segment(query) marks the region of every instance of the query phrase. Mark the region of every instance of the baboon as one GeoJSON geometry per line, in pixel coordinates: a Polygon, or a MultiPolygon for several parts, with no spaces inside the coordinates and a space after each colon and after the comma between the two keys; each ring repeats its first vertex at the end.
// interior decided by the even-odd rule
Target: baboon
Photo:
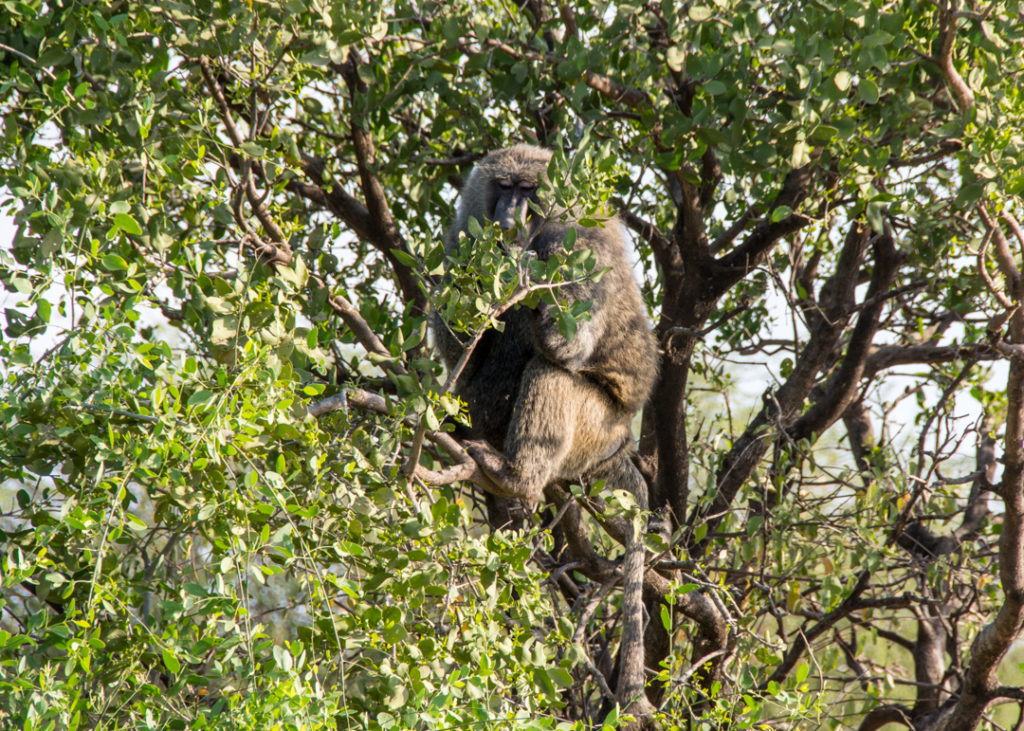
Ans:
{"type": "MultiPolygon", "coordinates": [[[[455,221],[444,240],[447,251],[472,243],[468,236],[460,239],[471,216],[481,222],[494,221],[504,230],[520,229],[515,244],[544,260],[561,250],[569,228],[577,230],[574,248],[592,250],[598,270],[606,270],[600,278],[562,287],[557,297],[590,302],[589,319],[580,322],[573,338],[567,340],[559,331],[554,307],[543,303],[533,309],[517,308],[503,314],[504,331],[491,330],[480,340],[459,380],[457,392],[466,402],[471,421],[470,435],[485,441],[468,443],[472,456],[495,481],[531,502],[539,501],[545,486],[559,480],[606,479],[610,487],[629,489],[646,508],[646,485],[630,459],[632,445],[631,420],[646,401],[656,377],[658,356],[639,292],[627,259],[621,225],[615,217],[600,227],[584,228],[570,219],[545,218],[531,211],[552,153],[526,144],[491,152],[476,165],[464,186],[455,221]]],[[[439,349],[448,366],[452,368],[464,352],[460,339],[441,323],[435,329],[439,349]]]]}
{"type": "MultiPolygon", "coordinates": [[[[575,335],[567,339],[559,331],[553,305],[510,309],[501,316],[505,328],[488,330],[477,344],[457,383],[456,391],[466,403],[471,421],[466,448],[489,478],[532,505],[539,501],[546,486],[557,481],[606,482],[608,488],[629,490],[641,508],[647,508],[647,485],[632,460],[631,420],[648,398],[657,375],[658,351],[648,325],[640,293],[627,260],[621,223],[614,217],[601,227],[582,227],[569,216],[542,216],[536,209],[538,187],[543,186],[551,152],[533,146],[519,145],[490,153],[476,165],[465,184],[455,219],[444,240],[447,252],[473,243],[468,231],[469,218],[496,223],[515,237],[514,248],[532,251],[541,261],[563,250],[567,232],[575,228],[575,249],[591,249],[601,276],[561,288],[556,295],[566,300],[590,302],[589,319],[579,323],[575,335]]],[[[642,589],[645,553],[639,536],[627,524],[623,562],[622,636],[614,680],[616,701],[639,717],[653,710],[645,696],[642,589]]],[[[465,351],[460,337],[439,319],[435,323],[436,343],[449,368],[454,367],[465,351]]],[[[495,508],[507,502],[488,497],[493,525],[495,508]]]]}

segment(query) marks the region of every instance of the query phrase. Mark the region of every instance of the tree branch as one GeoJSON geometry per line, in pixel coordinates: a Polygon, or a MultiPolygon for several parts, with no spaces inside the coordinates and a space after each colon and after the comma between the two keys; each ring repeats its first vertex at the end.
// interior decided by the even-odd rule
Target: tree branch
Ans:
{"type": "MultiPolygon", "coordinates": [[[[250,163],[246,158],[242,164],[241,186],[245,196],[250,206],[266,233],[278,247],[291,253],[286,241],[284,233],[273,219],[257,192],[249,169],[250,163]]],[[[215,79],[211,69],[209,59],[202,55],[198,60],[202,77],[220,112],[220,116],[234,146],[239,149],[245,141],[234,122],[230,106],[219,83],[215,79]]]]}
{"type": "Polygon", "coordinates": [[[953,56],[957,25],[957,0],[940,0],[936,3],[939,20],[939,37],[940,49],[937,61],[947,85],[952,94],[962,115],[973,107],[975,102],[973,93],[955,67],[953,56]]]}
{"type": "MultiPolygon", "coordinates": [[[[823,315],[785,383],[774,394],[766,393],[764,397],[765,404],[725,456],[717,473],[715,496],[708,508],[695,507],[687,523],[691,526],[706,524],[708,537],[720,522],[744,483],[772,443],[771,428],[786,429],[792,424],[811,389],[817,375],[833,355],[835,349],[853,311],[857,272],[868,242],[868,229],[863,223],[855,222],[850,227],[836,270],[821,292],[823,315]]],[[[691,553],[700,554],[710,538],[705,539],[691,547],[691,553]]]]}
{"type": "Polygon", "coordinates": [[[910,710],[901,704],[889,704],[873,709],[867,713],[858,727],[858,731],[876,731],[889,724],[901,724],[911,729],[915,729],[911,719],[910,710]]]}
{"type": "MultiPolygon", "coordinates": [[[[716,260],[714,268],[716,276],[715,289],[724,293],[762,261],[769,251],[779,239],[797,231],[809,224],[811,220],[800,214],[792,214],[777,222],[767,220],[757,225],[742,244],[732,251],[716,260]]],[[[812,177],[811,164],[789,172],[784,180],[783,185],[771,207],[773,209],[783,206],[795,210],[809,193],[812,177]]]]}
{"type": "Polygon", "coordinates": [[[851,592],[838,607],[827,614],[813,626],[798,633],[796,639],[777,668],[759,687],[762,691],[772,682],[779,683],[783,681],[815,639],[831,628],[840,620],[852,612],[860,608],[859,599],[869,585],[870,571],[861,571],[851,592]]]}
{"type": "MultiPolygon", "coordinates": [[[[394,220],[384,189],[376,172],[377,159],[373,139],[364,125],[360,115],[353,111],[351,118],[350,132],[355,152],[361,186],[369,216],[370,241],[385,257],[394,272],[405,301],[413,303],[421,314],[427,311],[426,295],[418,283],[415,273],[395,256],[394,251],[409,253],[409,249],[394,220]]],[[[356,69],[359,59],[354,49],[341,67],[341,73],[347,84],[354,108],[360,108],[356,97],[365,93],[365,89],[356,69]]]]}
{"type": "Polygon", "coordinates": [[[824,385],[822,394],[789,431],[790,437],[796,441],[808,438],[814,433],[820,434],[832,424],[854,400],[864,370],[869,349],[877,332],[885,300],[881,295],[890,288],[898,270],[900,258],[890,235],[884,234],[874,237],[874,270],[865,298],[870,304],[861,309],[840,367],[824,385]]]}
{"type": "MultiPolygon", "coordinates": [[[[996,617],[980,631],[972,644],[969,661],[964,673],[959,696],[943,730],[975,728],[985,709],[994,698],[998,688],[997,670],[1001,661],[1020,633],[1024,620],[1024,360],[1012,358],[1009,363],[1006,393],[1006,418],[1003,460],[1004,467],[999,493],[1003,500],[1003,521],[998,543],[999,573],[1004,599],[996,617]]],[[[1015,346],[1024,345],[1024,316],[1018,306],[1009,319],[1009,344],[1015,346]]],[[[1014,266],[1004,271],[1007,281],[1007,291],[1013,294],[1017,305],[1021,303],[1020,271],[1014,266]]],[[[995,226],[981,205],[978,211],[990,231],[995,226]]]]}

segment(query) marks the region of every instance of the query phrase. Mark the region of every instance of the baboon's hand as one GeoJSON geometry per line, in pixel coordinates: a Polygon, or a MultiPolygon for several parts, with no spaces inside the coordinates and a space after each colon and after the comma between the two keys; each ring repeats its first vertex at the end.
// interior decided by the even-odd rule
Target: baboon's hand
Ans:
{"type": "MultiPolygon", "coordinates": [[[[497,450],[486,441],[475,439],[463,440],[463,446],[467,452],[490,477],[497,479],[508,471],[508,464],[503,454],[497,450]]],[[[505,486],[502,480],[502,486],[505,486]]]]}

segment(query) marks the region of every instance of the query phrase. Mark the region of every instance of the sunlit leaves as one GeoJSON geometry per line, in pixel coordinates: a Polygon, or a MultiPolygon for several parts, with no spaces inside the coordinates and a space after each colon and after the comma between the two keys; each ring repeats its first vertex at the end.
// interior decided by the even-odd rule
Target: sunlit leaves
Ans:
{"type": "MultiPolygon", "coordinates": [[[[958,110],[938,64],[936,5],[868,2],[778,3],[740,0],[719,3],[515,4],[502,3],[230,2],[207,6],[8,3],[0,13],[0,179],[15,230],[0,249],[4,334],[0,341],[0,467],[5,618],[0,635],[0,709],[25,727],[156,727],[552,728],[593,685],[587,652],[616,645],[615,589],[572,644],[579,609],[601,587],[572,569],[562,575],[580,593],[576,610],[546,584],[550,533],[486,534],[471,493],[406,481],[402,469],[418,427],[446,431],[464,416],[429,349],[428,314],[400,301],[390,262],[409,267],[434,308],[461,338],[495,326],[495,312],[521,292],[520,307],[551,307],[566,338],[591,314],[585,301],[566,306],[561,290],[600,278],[582,242],[620,206],[657,227],[671,245],[630,233],[653,323],[669,317],[661,344],[668,356],[690,328],[671,328],[686,301],[665,302],[666,278],[689,225],[681,204],[709,195],[701,222],[716,257],[745,244],[750,233],[806,215],[813,223],[782,243],[720,301],[696,340],[686,405],[691,504],[711,499],[716,472],[748,417],[802,371],[801,353],[830,296],[824,286],[851,220],[895,235],[902,260],[898,289],[884,296],[886,332],[876,347],[941,338],[960,349],[984,343],[996,302],[976,270],[978,204],[1018,213],[1024,182],[1019,17],[1002,3],[958,21],[953,63],[976,98],[971,111],[958,110]],[[462,175],[483,150],[524,139],[557,149],[543,211],[574,210],[561,250],[545,262],[523,254],[514,236],[477,220],[449,258],[441,243],[462,175]],[[379,391],[386,414],[350,407],[313,421],[307,403],[347,388],[379,391]],[[333,308],[344,296],[388,351],[370,356],[333,308]],[[799,204],[776,201],[788,172],[806,165],[819,185],[799,204]],[[372,180],[381,186],[397,239],[374,246],[380,212],[372,180]],[[268,267],[257,247],[269,243],[290,249],[289,264],[268,267]],[[196,64],[206,57],[227,104],[214,100],[196,64]],[[352,130],[369,130],[374,154],[360,160],[352,130]],[[718,165],[721,181],[703,191],[705,171],[718,165]],[[631,96],[598,91],[598,77],[631,96]],[[226,113],[242,139],[228,138],[226,113]]],[[[672,587],[672,596],[709,595],[732,612],[734,678],[702,690],[703,723],[844,724],[864,703],[825,715],[817,683],[845,672],[838,640],[858,632],[857,654],[880,652],[882,641],[846,624],[780,682],[764,682],[800,624],[843,604],[855,568],[907,570],[886,532],[908,504],[929,512],[942,529],[965,500],[939,473],[909,480],[892,436],[905,427],[887,421],[862,473],[850,466],[843,437],[830,434],[775,448],[771,470],[758,468],[717,530],[647,536],[649,548],[685,563],[685,539],[713,542],[712,561],[672,587]]],[[[878,407],[897,397],[918,415],[974,424],[935,402],[963,364],[906,367],[894,385],[857,384],[878,407]]],[[[653,620],[675,632],[661,674],[673,713],[693,709],[690,620],[664,605],[653,620]]],[[[964,547],[956,560],[971,574],[971,609],[957,617],[962,637],[1001,591],[985,550],[964,547]]],[[[1003,423],[1007,392],[973,372],[950,399],[975,402],[1003,423]]],[[[921,586],[942,587],[956,575],[935,560],[921,586]]],[[[943,477],[975,470],[958,452],[941,465],[943,477]]],[[[917,470],[945,448],[938,436],[910,461],[917,470]]],[[[839,372],[845,333],[815,378],[839,372]]],[[[594,520],[587,527],[614,562],[618,548],[594,520]]],[[[900,663],[886,655],[886,676],[861,697],[878,697],[900,663]]],[[[449,463],[429,442],[419,458],[431,470],[449,463]]],[[[623,495],[610,491],[613,510],[640,517],[623,495]]],[[[862,294],[874,268],[868,261],[853,275],[862,294]]],[[[716,269],[683,269],[685,276],[706,283],[716,269]]],[[[980,530],[987,547],[1002,527],[994,520],[980,530]]],[[[852,674],[834,687],[860,688],[852,674]]]]}

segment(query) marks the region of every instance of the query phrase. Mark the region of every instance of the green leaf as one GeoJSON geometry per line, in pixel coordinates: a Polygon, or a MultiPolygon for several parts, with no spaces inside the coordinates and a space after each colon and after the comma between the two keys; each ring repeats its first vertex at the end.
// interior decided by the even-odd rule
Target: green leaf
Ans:
{"type": "Polygon", "coordinates": [[[406,252],[396,248],[392,248],[391,253],[398,261],[406,266],[414,268],[418,266],[417,260],[412,256],[406,252]]]}
{"type": "Polygon", "coordinates": [[[261,158],[266,155],[266,151],[264,147],[257,143],[250,141],[245,141],[240,146],[241,151],[254,158],[261,158]]]}
{"type": "Polygon", "coordinates": [[[716,80],[712,80],[704,84],[704,88],[707,93],[713,96],[724,94],[727,90],[726,85],[720,81],[716,80]]]}
{"type": "Polygon", "coordinates": [[[548,674],[553,682],[560,688],[567,688],[572,686],[574,682],[572,675],[564,668],[560,666],[555,666],[548,669],[548,674]]]}
{"type": "Polygon", "coordinates": [[[187,402],[187,406],[191,407],[205,403],[211,399],[213,395],[211,391],[205,389],[192,393],[187,402]]]}
{"type": "Polygon", "coordinates": [[[164,665],[170,673],[177,675],[179,672],[181,667],[180,663],[171,650],[167,649],[163,649],[161,652],[164,665]]]}
{"type": "Polygon", "coordinates": [[[883,30],[878,30],[866,36],[861,42],[867,47],[888,46],[892,41],[894,37],[889,33],[883,30]]]}
{"type": "Polygon", "coordinates": [[[862,79],[858,86],[858,94],[862,101],[868,104],[874,104],[878,102],[879,98],[879,90],[877,84],[870,79],[862,79]]]}
{"type": "Polygon", "coordinates": [[[965,207],[977,201],[982,195],[984,191],[984,185],[979,183],[974,183],[965,186],[959,191],[954,202],[957,207],[965,207]]]}
{"type": "Polygon", "coordinates": [[[126,213],[118,213],[114,215],[114,222],[116,227],[123,230],[128,233],[134,235],[141,235],[143,232],[141,227],[135,219],[126,213]]]}
{"type": "Polygon", "coordinates": [[[807,678],[809,674],[810,668],[809,664],[806,662],[802,662],[798,667],[796,673],[796,681],[798,684],[804,682],[807,678]]]}
{"type": "Polygon", "coordinates": [[[816,126],[809,137],[814,143],[822,144],[827,143],[834,138],[839,135],[839,131],[837,127],[825,124],[816,126]]]}
{"type": "Polygon", "coordinates": [[[696,127],[693,131],[700,139],[709,145],[723,145],[728,143],[729,139],[724,133],[717,129],[708,127],[696,127]]]}
{"type": "Polygon", "coordinates": [[[116,254],[106,254],[101,258],[101,263],[104,268],[109,271],[125,271],[128,267],[127,262],[120,256],[116,254]]]}

